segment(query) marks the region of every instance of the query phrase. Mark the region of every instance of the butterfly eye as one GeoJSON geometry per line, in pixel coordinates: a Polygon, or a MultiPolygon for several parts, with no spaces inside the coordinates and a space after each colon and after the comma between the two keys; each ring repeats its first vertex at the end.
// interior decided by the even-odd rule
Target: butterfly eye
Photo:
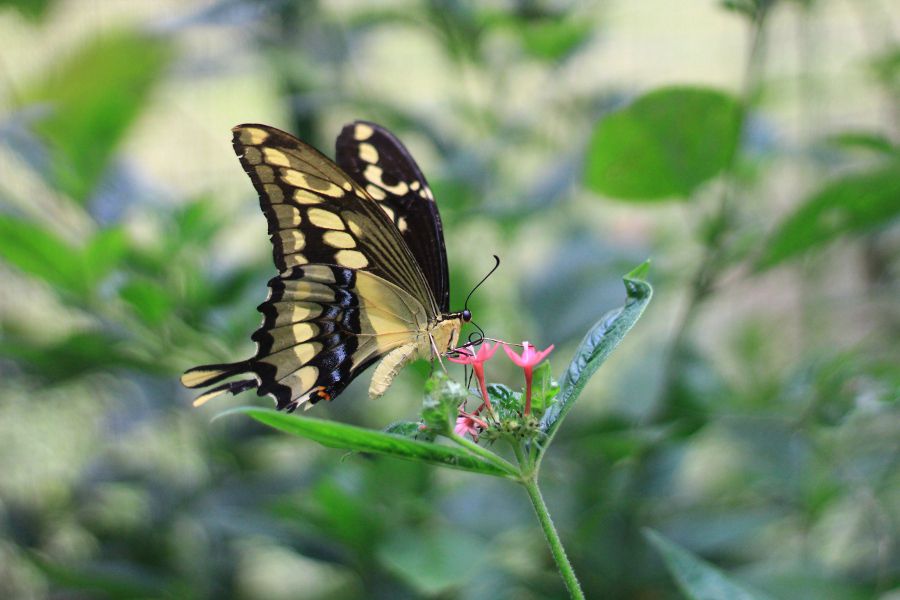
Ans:
{"type": "Polygon", "coordinates": [[[471,320],[472,316],[471,312],[467,309],[465,309],[462,313],[462,319],[464,322],[468,322],[471,320]]]}

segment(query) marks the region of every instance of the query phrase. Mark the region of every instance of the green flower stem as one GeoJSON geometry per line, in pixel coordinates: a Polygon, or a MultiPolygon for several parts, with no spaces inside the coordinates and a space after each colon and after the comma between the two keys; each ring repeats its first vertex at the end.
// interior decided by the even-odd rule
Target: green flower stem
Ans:
{"type": "Polygon", "coordinates": [[[520,474],[519,469],[498,455],[475,443],[453,432],[447,435],[453,441],[467,450],[506,472],[510,475],[519,478],[520,474]]]}
{"type": "Polygon", "coordinates": [[[585,597],[571,565],[568,559],[558,534],[554,526],[550,515],[537,484],[536,478],[533,474],[530,478],[524,478],[522,482],[528,493],[543,530],[553,556],[571,598],[575,599],[584,600],[585,597]]]}

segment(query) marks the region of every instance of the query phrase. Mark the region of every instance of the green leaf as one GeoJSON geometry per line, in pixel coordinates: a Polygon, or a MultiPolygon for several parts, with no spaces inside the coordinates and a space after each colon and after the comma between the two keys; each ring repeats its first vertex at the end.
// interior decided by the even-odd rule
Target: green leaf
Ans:
{"type": "Polygon", "coordinates": [[[613,198],[642,201],[674,197],[688,198],[697,187],[718,174],[728,165],[738,145],[742,112],[739,102],[729,94],[709,88],[671,87],[657,90],[644,95],[625,108],[603,118],[595,128],[587,152],[584,184],[593,191],[613,198]]]}
{"type": "Polygon", "coordinates": [[[832,135],[825,138],[826,143],[846,149],[862,149],[872,151],[881,154],[892,155],[896,155],[900,154],[900,150],[891,141],[888,137],[880,133],[861,131],[848,131],[838,134],[832,135]]]}
{"type": "Polygon", "coordinates": [[[0,214],[0,257],[26,274],[44,280],[55,288],[83,298],[114,268],[119,264],[127,249],[127,239],[123,230],[116,228],[102,230],[89,239],[83,249],[74,246],[38,224],[12,216],[0,214]]]}
{"type": "Polygon", "coordinates": [[[390,424],[382,430],[386,433],[396,435],[407,438],[417,438],[422,432],[421,428],[423,424],[415,421],[398,421],[390,424]]]}
{"type": "Polygon", "coordinates": [[[187,591],[164,578],[160,578],[158,574],[143,573],[114,567],[90,567],[82,569],[71,568],[52,561],[35,552],[26,551],[25,556],[46,578],[60,588],[71,592],[71,596],[82,596],[82,594],[75,594],[75,590],[85,592],[84,596],[111,598],[140,598],[163,597],[172,595],[177,596],[187,591]]]}
{"type": "Polygon", "coordinates": [[[55,287],[79,295],[83,294],[86,288],[83,264],[80,250],[69,244],[48,230],[31,222],[8,215],[0,214],[0,257],[25,273],[43,280],[55,287]]]}
{"type": "Polygon", "coordinates": [[[553,377],[551,365],[549,361],[544,361],[533,371],[532,404],[532,408],[540,413],[550,405],[557,395],[560,389],[559,384],[553,377]]]}
{"type": "Polygon", "coordinates": [[[150,326],[159,326],[164,322],[173,310],[173,301],[169,293],[165,288],[155,281],[142,279],[136,279],[122,286],[119,292],[120,297],[131,306],[139,318],[150,326]]]}
{"type": "Polygon", "coordinates": [[[83,203],[95,187],[125,133],[148,102],[153,85],[160,79],[170,56],[168,43],[162,38],[131,32],[121,32],[93,40],[50,69],[45,78],[23,94],[25,103],[47,106],[48,115],[35,124],[35,131],[47,144],[50,157],[50,178],[56,187],[74,199],[83,203]]]}
{"type": "Polygon", "coordinates": [[[380,454],[398,458],[430,463],[456,469],[502,477],[515,475],[513,469],[507,472],[460,449],[422,441],[413,440],[395,435],[336,422],[302,417],[272,410],[252,407],[245,407],[227,411],[223,415],[235,413],[246,414],[259,421],[274,428],[293,435],[310,439],[328,447],[380,454]]]}
{"type": "Polygon", "coordinates": [[[624,277],[627,299],[624,306],[608,313],[589,331],[579,346],[571,363],[561,381],[557,401],[548,408],[541,420],[541,430],[547,433],[548,439],[552,437],[590,379],[600,366],[608,357],[641,316],[652,297],[652,286],[644,279],[649,268],[649,260],[633,270],[624,277]]]}
{"type": "Polygon", "coordinates": [[[432,597],[446,590],[460,587],[476,576],[478,568],[488,560],[488,545],[484,540],[458,530],[444,529],[439,531],[423,530],[419,526],[414,532],[400,531],[386,541],[378,550],[379,559],[392,571],[414,586],[417,590],[428,597],[432,597]]]}
{"type": "Polygon", "coordinates": [[[529,22],[519,22],[519,33],[524,49],[531,55],[541,59],[553,61],[563,58],[571,53],[579,46],[587,40],[592,30],[592,25],[589,21],[582,19],[544,19],[539,21],[529,22]]]}
{"type": "Polygon", "coordinates": [[[92,284],[96,284],[121,263],[129,249],[128,238],[124,230],[120,227],[114,227],[100,230],[89,241],[82,252],[86,276],[90,279],[92,284]]]}
{"type": "Polygon", "coordinates": [[[766,269],[803,252],[831,241],[845,234],[866,232],[894,220],[900,212],[900,162],[894,162],[888,165],[866,173],[851,175],[830,183],[806,200],[799,209],[781,223],[765,246],[765,251],[755,264],[758,270],[766,269]]]}
{"type": "Polygon", "coordinates": [[[514,391],[507,386],[502,384],[493,383],[486,386],[488,395],[491,401],[494,410],[501,421],[506,420],[519,418],[524,408],[523,393],[514,391]]]}
{"type": "Polygon", "coordinates": [[[39,22],[48,14],[48,10],[52,5],[56,3],[56,0],[0,0],[0,10],[7,5],[17,10],[22,16],[34,22],[39,22]]]}
{"type": "Polygon", "coordinates": [[[29,371],[34,373],[43,381],[58,382],[73,378],[79,378],[93,372],[109,372],[119,368],[129,368],[148,373],[159,373],[164,367],[135,355],[133,345],[103,330],[89,330],[74,333],[64,338],[50,342],[36,341],[5,331],[0,338],[0,356],[7,356],[18,361],[29,371]]]}
{"type": "Polygon", "coordinates": [[[683,593],[691,600],[767,600],[768,596],[739,585],[718,569],[650,529],[644,529],[644,535],[660,554],[665,562],[668,569],[675,578],[683,593]]]}

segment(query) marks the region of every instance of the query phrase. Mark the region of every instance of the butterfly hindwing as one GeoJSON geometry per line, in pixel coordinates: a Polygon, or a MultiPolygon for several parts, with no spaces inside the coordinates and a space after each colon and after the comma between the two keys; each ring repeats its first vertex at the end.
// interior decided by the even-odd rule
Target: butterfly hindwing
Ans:
{"type": "Polygon", "coordinates": [[[336,163],[349,175],[378,203],[403,237],[423,272],[442,312],[449,311],[449,276],[441,221],[433,195],[423,174],[403,144],[385,128],[370,122],[357,121],[344,127],[336,141],[336,163]]]}
{"type": "Polygon", "coordinates": [[[197,399],[198,404],[224,392],[235,393],[255,386],[259,395],[273,395],[279,409],[293,410],[300,405],[310,406],[322,399],[331,400],[373,362],[391,350],[408,343],[427,322],[429,317],[424,307],[408,293],[381,278],[365,271],[318,264],[295,267],[269,281],[270,297],[257,308],[263,315],[263,324],[251,337],[258,344],[255,358],[237,363],[198,367],[187,372],[181,380],[189,387],[206,387],[238,373],[253,373],[256,381],[240,381],[218,386],[197,399]]]}

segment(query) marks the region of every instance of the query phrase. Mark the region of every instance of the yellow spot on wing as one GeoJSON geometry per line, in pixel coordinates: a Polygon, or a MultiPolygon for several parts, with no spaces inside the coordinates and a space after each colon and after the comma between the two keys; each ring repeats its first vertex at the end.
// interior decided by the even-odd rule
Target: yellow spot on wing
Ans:
{"type": "Polygon", "coordinates": [[[358,141],[363,141],[369,138],[374,134],[374,130],[371,126],[361,123],[356,123],[354,130],[354,138],[358,141]]]}
{"type": "Polygon", "coordinates": [[[284,260],[286,269],[289,269],[295,266],[299,266],[308,264],[308,259],[301,254],[297,253],[298,254],[292,254],[285,256],[284,260]]]}
{"type": "Polygon", "coordinates": [[[264,184],[264,190],[271,203],[282,203],[284,200],[284,193],[278,185],[270,183],[266,183],[268,184],[264,184]]]}
{"type": "Polygon", "coordinates": [[[335,298],[334,293],[328,286],[318,282],[312,281],[295,281],[287,280],[285,283],[285,289],[284,298],[309,302],[330,303],[334,302],[335,298]]]}
{"type": "Polygon", "coordinates": [[[374,164],[378,162],[379,158],[378,152],[372,144],[366,143],[361,143],[358,148],[359,156],[365,162],[374,164]]]}
{"type": "Polygon", "coordinates": [[[366,267],[368,265],[368,261],[363,254],[355,250],[341,250],[336,253],[335,258],[340,265],[345,267],[358,269],[366,267]]]}
{"type": "Polygon", "coordinates": [[[399,221],[397,223],[398,228],[400,232],[404,232],[407,231],[408,227],[407,221],[405,217],[400,217],[399,221]]]}
{"type": "Polygon", "coordinates": [[[239,140],[244,144],[251,145],[257,145],[262,143],[270,136],[267,132],[258,128],[247,127],[245,128],[234,128],[240,131],[239,140]]]}
{"type": "Polygon", "coordinates": [[[408,193],[409,187],[405,182],[401,181],[392,186],[385,184],[382,178],[383,174],[383,170],[379,167],[369,164],[363,174],[366,179],[376,185],[391,193],[402,196],[408,193]]]}
{"type": "Polygon", "coordinates": [[[304,204],[308,205],[313,204],[319,204],[323,202],[322,198],[304,189],[296,189],[294,192],[293,197],[296,202],[300,204],[304,204]]]}
{"type": "Polygon", "coordinates": [[[286,229],[299,226],[302,221],[301,213],[298,209],[292,206],[283,204],[275,204],[272,207],[275,212],[278,223],[279,229],[286,229]]]}
{"type": "Polygon", "coordinates": [[[290,324],[309,320],[318,316],[322,311],[322,307],[318,303],[312,302],[302,302],[295,301],[291,302],[279,302],[275,303],[276,316],[274,326],[279,327],[290,324]]]}
{"type": "Polygon", "coordinates": [[[319,283],[326,283],[328,284],[335,283],[335,279],[334,274],[331,268],[325,265],[313,265],[303,270],[303,276],[304,280],[313,281],[319,283]]]}
{"type": "Polygon", "coordinates": [[[306,343],[298,345],[293,348],[294,354],[301,364],[305,364],[315,357],[321,349],[321,344],[313,342],[314,343],[306,343]]]}
{"type": "Polygon", "coordinates": [[[353,237],[348,233],[341,231],[326,231],[323,237],[324,242],[330,246],[336,248],[352,248],[356,245],[353,237]]]}
{"type": "Polygon", "coordinates": [[[318,369],[313,366],[304,366],[304,367],[288,375],[281,380],[281,383],[290,387],[294,397],[301,395],[305,393],[314,386],[318,375],[318,369]]]}
{"type": "Polygon", "coordinates": [[[354,220],[348,220],[349,227],[351,231],[358,239],[362,239],[363,235],[363,231],[361,226],[354,220]]]}
{"type": "Polygon", "coordinates": [[[303,342],[315,336],[318,332],[318,327],[314,324],[306,322],[302,322],[295,325],[291,328],[293,336],[294,342],[303,342]]]}
{"type": "Polygon", "coordinates": [[[290,160],[284,153],[274,148],[264,148],[263,153],[267,163],[282,167],[290,167],[290,160]]]}
{"type": "Polygon", "coordinates": [[[318,208],[309,208],[307,215],[311,223],[318,227],[335,230],[341,230],[345,229],[343,221],[334,213],[318,208]]]}
{"type": "Polygon", "coordinates": [[[305,238],[301,232],[294,230],[283,230],[278,233],[281,244],[286,254],[291,253],[295,253],[301,250],[305,247],[305,238]]]}
{"type": "Polygon", "coordinates": [[[386,205],[381,205],[381,207],[390,220],[393,222],[395,218],[395,215],[393,209],[392,209],[386,205]]]}
{"type": "Polygon", "coordinates": [[[379,187],[373,184],[367,184],[365,189],[373,199],[380,201],[386,199],[387,195],[385,191],[379,187]]]}
{"type": "Polygon", "coordinates": [[[293,169],[286,168],[281,171],[283,180],[291,185],[336,198],[344,197],[345,192],[341,187],[333,183],[309,174],[299,172],[293,169]]]}

